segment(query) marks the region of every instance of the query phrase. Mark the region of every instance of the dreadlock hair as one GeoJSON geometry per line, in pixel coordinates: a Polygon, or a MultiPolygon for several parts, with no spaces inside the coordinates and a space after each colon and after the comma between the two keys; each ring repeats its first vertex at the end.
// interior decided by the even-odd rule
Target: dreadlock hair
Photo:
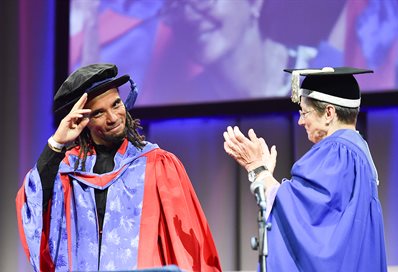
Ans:
{"type": "MultiPolygon", "coordinates": [[[[81,170],[84,171],[86,170],[85,167],[86,160],[89,153],[93,153],[94,147],[90,133],[86,126],[75,142],[73,146],[79,146],[80,148],[78,158],[75,162],[74,167],[75,172],[78,168],[81,163],[81,170]]],[[[133,119],[130,114],[126,108],[126,136],[129,142],[141,151],[146,144],[145,142],[145,136],[139,134],[138,129],[142,129],[140,123],[140,119],[133,119]]]]}

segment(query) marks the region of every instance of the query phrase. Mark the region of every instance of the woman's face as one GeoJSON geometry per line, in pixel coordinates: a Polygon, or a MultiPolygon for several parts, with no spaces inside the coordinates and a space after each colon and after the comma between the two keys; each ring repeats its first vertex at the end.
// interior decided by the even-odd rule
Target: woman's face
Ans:
{"type": "Polygon", "coordinates": [[[172,26],[173,30],[190,45],[187,47],[189,55],[196,61],[202,64],[209,64],[228,54],[234,47],[238,45],[248,28],[253,26],[253,18],[254,3],[259,1],[245,0],[187,0],[176,3],[175,13],[169,14],[171,21],[175,23],[172,26]]]}
{"type": "Polygon", "coordinates": [[[325,114],[321,114],[319,113],[307,103],[306,104],[306,99],[302,97],[300,105],[301,108],[300,113],[300,117],[298,121],[298,124],[304,127],[306,130],[308,138],[311,142],[316,143],[326,137],[328,132],[328,126],[326,125],[325,114]]]}

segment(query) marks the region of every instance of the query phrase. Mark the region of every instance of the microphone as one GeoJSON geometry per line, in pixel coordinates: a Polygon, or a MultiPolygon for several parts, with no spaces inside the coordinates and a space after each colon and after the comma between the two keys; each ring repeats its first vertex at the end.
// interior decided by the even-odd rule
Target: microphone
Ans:
{"type": "Polygon", "coordinates": [[[255,195],[257,203],[260,208],[264,210],[266,209],[266,200],[264,186],[261,182],[261,181],[258,180],[251,183],[250,187],[250,191],[255,195]]]}

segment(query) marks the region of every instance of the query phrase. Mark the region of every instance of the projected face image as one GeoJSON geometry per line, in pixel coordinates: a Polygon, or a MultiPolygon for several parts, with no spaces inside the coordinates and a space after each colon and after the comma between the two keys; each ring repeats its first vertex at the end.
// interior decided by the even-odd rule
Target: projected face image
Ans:
{"type": "MultiPolygon", "coordinates": [[[[288,63],[288,49],[284,45],[266,38],[263,32],[264,25],[260,26],[260,18],[263,12],[264,6],[264,0],[186,0],[182,1],[172,0],[165,2],[164,22],[169,26],[172,32],[173,48],[176,53],[169,60],[174,63],[178,58],[185,58],[199,65],[201,69],[187,86],[188,91],[183,94],[193,101],[203,101],[253,98],[265,96],[284,96],[288,91],[282,70],[288,63]]],[[[179,91],[178,86],[172,90],[175,95],[179,91]]],[[[183,95],[176,95],[180,99],[183,95]]]]}
{"type": "MultiPolygon", "coordinates": [[[[140,106],[189,104],[288,97],[291,91],[289,79],[282,70],[288,68],[295,69],[330,66],[335,67],[350,66],[372,69],[376,73],[360,81],[363,91],[382,91],[395,90],[398,80],[397,71],[398,41],[397,22],[398,6],[390,1],[369,0],[366,5],[360,1],[325,1],[313,0],[291,1],[269,0],[158,0],[142,1],[122,0],[114,1],[98,0],[94,1],[73,0],[71,4],[70,63],[71,70],[81,65],[96,62],[106,62],[117,63],[121,73],[132,74],[141,91],[136,104],[140,106]]],[[[120,90],[122,97],[126,96],[124,90],[120,90]]]]}
{"type": "Polygon", "coordinates": [[[166,2],[173,11],[169,16],[171,25],[178,36],[183,36],[191,44],[187,49],[189,54],[199,63],[207,65],[221,58],[225,57],[239,45],[246,36],[250,35],[250,31],[257,31],[256,19],[259,14],[259,8],[263,0],[257,1],[245,0],[241,1],[219,0],[188,0],[186,1],[172,1],[166,2]]]}

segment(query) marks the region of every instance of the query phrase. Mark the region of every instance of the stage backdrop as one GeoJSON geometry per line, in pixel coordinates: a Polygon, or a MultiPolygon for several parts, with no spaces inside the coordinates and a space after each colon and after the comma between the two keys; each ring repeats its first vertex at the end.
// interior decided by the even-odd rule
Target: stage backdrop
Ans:
{"type": "MultiPolygon", "coordinates": [[[[56,88],[52,86],[54,72],[64,68],[53,66],[54,38],[54,6],[65,1],[47,0],[4,0],[0,2],[1,38],[0,49],[2,64],[1,71],[2,87],[0,103],[2,122],[1,138],[2,146],[1,174],[2,188],[0,192],[1,238],[0,271],[32,271],[23,253],[18,235],[15,214],[15,195],[25,174],[35,163],[49,136],[53,133],[51,107],[53,93],[56,88]]],[[[222,150],[222,133],[227,125],[240,124],[245,132],[251,126],[271,144],[277,144],[279,153],[276,174],[277,178],[288,177],[291,164],[309,148],[305,133],[296,123],[297,113],[289,112],[240,116],[238,106],[235,116],[215,116],[174,119],[143,120],[148,139],[177,154],[186,167],[208,218],[216,243],[224,270],[255,270],[257,260],[255,251],[250,250],[249,237],[257,233],[256,220],[257,208],[248,187],[246,176],[222,150]]],[[[387,108],[361,108],[366,115],[362,133],[366,135],[378,169],[381,183],[379,189],[385,220],[386,241],[389,265],[398,265],[398,215],[395,210],[398,205],[396,179],[398,172],[396,165],[398,158],[398,106],[387,108]]],[[[142,62],[136,59],[134,63],[121,64],[121,73],[130,73],[138,82],[143,95],[153,79],[154,86],[158,77],[149,77],[148,70],[155,75],[161,75],[162,62],[146,62],[148,50],[154,47],[139,46],[147,40],[143,39],[129,44],[130,52],[142,57],[142,62]]],[[[148,34],[148,41],[164,40],[163,46],[156,47],[155,54],[163,57],[173,36],[169,26],[173,21],[162,20],[162,24],[155,24],[155,40],[149,30],[141,31],[142,35],[148,34]],[[164,32],[157,31],[164,28],[164,32]]],[[[392,1],[374,1],[356,0],[351,2],[373,7],[378,11],[387,11],[382,17],[390,16],[397,8],[379,9],[378,3],[396,3],[392,1]]],[[[301,28],[294,21],[283,30],[290,31],[291,38],[304,36],[310,30],[301,28]]],[[[379,52],[394,52],[395,48],[388,40],[374,38],[375,42],[381,42],[390,50],[379,52]]],[[[198,7],[205,10],[222,0],[195,1],[204,4],[198,7]]],[[[302,17],[316,25],[325,23],[314,14],[302,17]]],[[[390,72],[396,73],[394,69],[387,69],[385,74],[381,72],[375,74],[379,78],[386,76],[386,83],[390,84],[390,72]]],[[[155,6],[156,0],[132,0],[125,3],[140,4],[149,3],[155,6]]],[[[189,64],[192,69],[182,71],[201,75],[202,68],[189,64]]],[[[274,35],[272,47],[277,45],[277,31],[270,29],[268,35],[274,35]]],[[[297,41],[281,39],[278,43],[287,44],[290,49],[297,41]]],[[[117,33],[121,29],[113,26],[116,20],[108,20],[108,25],[117,33]]],[[[171,62],[166,66],[170,69],[185,67],[171,62]]],[[[377,69],[377,60],[396,59],[382,55],[374,60],[377,69]]],[[[376,17],[370,16],[366,22],[380,22],[376,17]]],[[[286,4],[295,4],[303,1],[285,0],[286,4]]],[[[100,61],[115,61],[106,55],[100,61]]],[[[170,3],[171,11],[180,8],[170,3]]],[[[183,99],[190,99],[188,92],[183,99]]],[[[321,1],[329,4],[337,1],[321,1]]],[[[300,17],[301,11],[294,8],[300,17]]],[[[396,35],[397,31],[386,31],[396,35]]],[[[80,59],[71,66],[76,67],[80,59]]],[[[165,14],[172,14],[166,8],[165,14]]],[[[86,46],[87,50],[97,48],[86,46]]],[[[251,51],[244,51],[245,57],[251,51]]],[[[345,44],[337,44],[338,49],[345,44]]],[[[281,47],[282,57],[285,47],[281,47]]],[[[336,11],[343,14],[349,11],[336,11]]],[[[344,33],[334,32],[336,36],[344,33]]],[[[277,16],[285,20],[286,16],[277,16]]],[[[336,57],[329,60],[340,60],[336,57]]],[[[114,3],[119,1],[106,1],[114,3]]]]}
{"type": "Polygon", "coordinates": [[[70,25],[70,70],[94,62],[113,62],[118,64],[121,73],[130,74],[140,87],[141,92],[137,105],[141,106],[248,100],[289,96],[291,76],[281,71],[285,68],[320,68],[326,66],[351,66],[373,69],[376,74],[358,78],[361,86],[366,92],[392,91],[397,89],[398,1],[362,0],[299,0],[261,0],[257,1],[241,0],[152,0],[148,1],[126,0],[110,1],[88,0],[71,0],[70,25]]]}

